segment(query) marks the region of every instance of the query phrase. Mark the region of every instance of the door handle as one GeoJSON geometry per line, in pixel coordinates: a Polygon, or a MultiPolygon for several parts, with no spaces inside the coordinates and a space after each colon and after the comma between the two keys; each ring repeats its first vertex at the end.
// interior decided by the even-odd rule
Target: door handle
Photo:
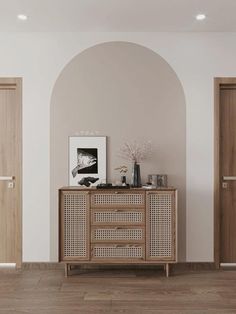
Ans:
{"type": "Polygon", "coordinates": [[[14,180],[14,176],[0,176],[0,181],[10,181],[14,180]]]}
{"type": "Polygon", "coordinates": [[[236,176],[223,176],[223,180],[226,181],[236,181],[236,176]]]}

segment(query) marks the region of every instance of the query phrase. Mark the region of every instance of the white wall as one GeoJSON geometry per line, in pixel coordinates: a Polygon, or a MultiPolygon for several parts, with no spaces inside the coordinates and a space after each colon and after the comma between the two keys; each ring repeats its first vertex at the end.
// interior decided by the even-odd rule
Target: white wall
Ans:
{"type": "Polygon", "coordinates": [[[176,72],[182,83],[185,92],[187,108],[187,261],[213,261],[213,76],[236,76],[236,33],[230,33],[97,33],[55,33],[51,34],[35,33],[27,34],[15,33],[7,34],[1,33],[0,38],[0,77],[19,76],[23,77],[23,201],[23,261],[50,261],[50,246],[49,173],[49,127],[50,99],[53,86],[61,70],[75,55],[89,47],[102,42],[119,40],[134,42],[152,49],[163,57],[172,67],[176,72]]]}

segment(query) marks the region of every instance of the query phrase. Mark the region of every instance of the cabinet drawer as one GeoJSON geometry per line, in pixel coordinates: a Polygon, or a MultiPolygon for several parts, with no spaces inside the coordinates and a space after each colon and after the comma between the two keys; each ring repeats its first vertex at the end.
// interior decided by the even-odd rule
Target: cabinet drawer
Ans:
{"type": "Polygon", "coordinates": [[[112,208],[116,207],[131,208],[135,207],[137,208],[144,207],[145,205],[145,193],[141,192],[96,192],[91,194],[91,207],[96,208],[112,208]]]}
{"type": "Polygon", "coordinates": [[[91,223],[94,225],[107,225],[105,224],[114,225],[138,225],[145,224],[145,221],[144,210],[134,209],[93,209],[91,213],[91,223]]]}
{"type": "Polygon", "coordinates": [[[145,249],[143,245],[121,245],[97,244],[93,246],[92,245],[91,259],[94,260],[108,260],[116,262],[120,259],[121,260],[144,260],[145,254],[145,249]]]}
{"type": "Polygon", "coordinates": [[[92,242],[110,242],[108,241],[117,242],[144,242],[145,239],[144,234],[144,227],[93,227],[91,231],[92,233],[91,238],[92,242]]]}

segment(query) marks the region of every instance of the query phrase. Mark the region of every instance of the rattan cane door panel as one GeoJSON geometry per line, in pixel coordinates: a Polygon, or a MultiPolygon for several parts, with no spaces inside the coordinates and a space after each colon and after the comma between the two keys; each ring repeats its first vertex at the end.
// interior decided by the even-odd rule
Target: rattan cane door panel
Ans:
{"type": "Polygon", "coordinates": [[[176,242],[175,235],[176,235],[175,224],[176,215],[175,210],[175,193],[171,191],[165,192],[151,192],[147,193],[147,208],[146,231],[147,229],[146,256],[147,260],[166,260],[175,261],[176,248],[175,247],[176,242]]]}
{"type": "Polygon", "coordinates": [[[145,206],[145,193],[143,192],[120,192],[116,191],[118,192],[97,192],[92,194],[91,197],[91,207],[94,208],[119,208],[117,207],[124,208],[144,208],[145,206]]]}
{"type": "Polygon", "coordinates": [[[140,209],[93,209],[91,213],[91,223],[94,225],[144,225],[145,223],[145,211],[140,209]]]}
{"type": "Polygon", "coordinates": [[[89,260],[90,256],[90,232],[89,197],[88,193],[84,192],[62,192],[61,199],[61,212],[60,216],[61,224],[61,245],[60,249],[61,253],[61,260],[65,261],[74,260],[89,260]]]}

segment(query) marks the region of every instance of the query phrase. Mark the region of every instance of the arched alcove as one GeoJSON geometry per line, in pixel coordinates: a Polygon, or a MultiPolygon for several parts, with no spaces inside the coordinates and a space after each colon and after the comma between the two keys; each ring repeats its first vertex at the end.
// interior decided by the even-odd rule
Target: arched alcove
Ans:
{"type": "Polygon", "coordinates": [[[51,192],[51,260],[57,260],[58,226],[57,189],[68,184],[68,136],[78,135],[87,131],[94,134],[106,135],[108,139],[107,152],[107,178],[109,182],[117,180],[118,175],[113,169],[119,165],[126,164],[131,171],[131,165],[118,157],[117,150],[126,141],[141,141],[152,140],[153,150],[150,159],[141,164],[142,181],[146,183],[148,174],[156,173],[168,175],[169,185],[177,187],[179,191],[179,254],[180,260],[185,260],[186,242],[186,123],[186,107],[183,89],[176,74],[167,62],[155,52],[145,47],[130,42],[108,42],[91,47],[76,56],[63,70],[57,80],[54,87],[51,100],[51,192]]]}

